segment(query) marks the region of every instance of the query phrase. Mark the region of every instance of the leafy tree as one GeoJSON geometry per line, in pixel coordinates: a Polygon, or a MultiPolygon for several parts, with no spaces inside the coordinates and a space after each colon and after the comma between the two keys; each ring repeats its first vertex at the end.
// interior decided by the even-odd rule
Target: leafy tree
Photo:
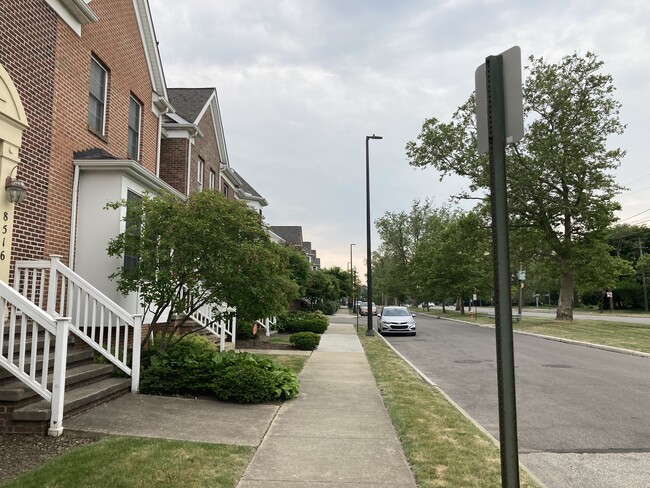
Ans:
{"type": "Polygon", "coordinates": [[[306,297],[310,302],[312,309],[320,302],[337,300],[340,294],[339,285],[337,280],[324,270],[320,269],[312,272],[310,275],[306,292],[306,297]]]}
{"type": "MultiPolygon", "coordinates": [[[[613,198],[622,188],[615,183],[612,173],[619,165],[624,153],[621,149],[613,149],[607,144],[610,136],[623,133],[624,127],[619,120],[620,103],[615,100],[612,76],[601,73],[602,63],[594,53],[586,53],[583,57],[576,53],[564,57],[557,65],[531,56],[524,88],[524,109],[527,125],[525,139],[508,147],[508,193],[512,227],[534,228],[533,236],[539,237],[539,256],[555,269],[561,288],[556,318],[570,321],[573,317],[573,299],[576,282],[602,263],[611,264],[607,247],[602,245],[607,227],[615,220],[613,212],[621,207],[613,198]]],[[[458,197],[473,197],[470,193],[481,192],[478,197],[484,197],[489,184],[489,166],[487,157],[477,154],[475,119],[475,101],[473,96],[455,112],[452,123],[444,123],[434,118],[426,120],[416,141],[408,142],[406,149],[410,164],[419,167],[433,166],[444,175],[457,174],[469,178],[469,191],[458,197]]],[[[601,272],[614,276],[620,272],[618,264],[601,272]]]]}
{"type": "Polygon", "coordinates": [[[470,298],[475,291],[485,296],[490,294],[491,287],[490,232],[482,223],[480,216],[473,212],[465,213],[459,212],[453,215],[437,215],[429,221],[429,231],[417,248],[413,262],[413,272],[414,278],[426,294],[444,303],[448,298],[453,298],[459,306],[461,313],[464,313],[464,299],[470,298]]]}
{"type": "Polygon", "coordinates": [[[290,245],[285,245],[285,251],[288,255],[290,273],[291,279],[299,286],[298,296],[305,296],[311,271],[311,266],[305,254],[290,245]]]}
{"type": "Polygon", "coordinates": [[[351,275],[349,271],[345,271],[337,266],[332,267],[323,269],[324,272],[330,276],[334,280],[337,285],[338,290],[338,294],[337,299],[342,299],[349,295],[349,291],[351,284],[351,275]]]}
{"type": "MultiPolygon", "coordinates": [[[[143,341],[147,341],[154,328],[162,330],[160,346],[165,351],[181,327],[190,321],[190,316],[204,305],[213,305],[214,321],[224,319],[226,313],[217,306],[224,303],[236,308],[238,319],[245,322],[277,314],[284,310],[290,300],[298,296],[298,286],[291,279],[289,263],[291,254],[285,247],[271,242],[259,216],[242,202],[229,200],[217,192],[205,191],[192,194],[185,203],[170,194],[155,198],[145,196],[141,203],[119,202],[108,205],[113,208],[127,206],[127,229],[109,242],[108,255],[117,257],[136,256],[136,262],[119,268],[112,276],[117,282],[118,290],[124,294],[137,293],[146,313],[152,317],[148,332],[143,341]]],[[[190,328],[189,334],[204,327],[198,325],[190,328]]]]}
{"type": "Polygon", "coordinates": [[[416,295],[418,291],[411,285],[410,274],[410,263],[418,244],[425,234],[427,221],[432,212],[432,207],[430,201],[421,202],[415,199],[409,212],[387,212],[375,222],[380,237],[382,241],[380,246],[377,266],[373,263],[373,286],[375,281],[374,274],[376,267],[380,276],[381,288],[386,295],[398,298],[401,303],[410,295],[416,295]]]}

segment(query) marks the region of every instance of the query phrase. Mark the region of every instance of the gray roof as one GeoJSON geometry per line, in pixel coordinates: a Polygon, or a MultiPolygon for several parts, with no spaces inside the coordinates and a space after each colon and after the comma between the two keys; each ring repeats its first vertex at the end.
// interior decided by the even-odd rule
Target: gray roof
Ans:
{"type": "Polygon", "coordinates": [[[244,192],[249,194],[255,197],[262,198],[262,197],[244,178],[235,170],[231,168],[232,170],[235,174],[241,181],[241,188],[244,192]]]}
{"type": "Polygon", "coordinates": [[[302,250],[305,252],[311,252],[311,242],[307,241],[303,241],[302,246],[302,250]]]}
{"type": "Polygon", "coordinates": [[[170,101],[177,113],[190,122],[195,123],[198,116],[205,106],[216,89],[214,88],[168,88],[168,93],[170,101]]]}
{"type": "Polygon", "coordinates": [[[279,236],[289,243],[296,246],[302,248],[303,239],[302,238],[302,226],[271,226],[270,228],[272,232],[279,236]]]}

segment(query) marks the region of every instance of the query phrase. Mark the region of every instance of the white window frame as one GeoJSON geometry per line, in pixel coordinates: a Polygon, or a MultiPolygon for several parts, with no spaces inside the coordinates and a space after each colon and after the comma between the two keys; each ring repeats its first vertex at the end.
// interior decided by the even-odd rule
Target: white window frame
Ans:
{"type": "Polygon", "coordinates": [[[108,71],[100,61],[94,57],[91,57],[90,72],[88,115],[88,126],[90,130],[102,136],[105,135],[107,97],[108,75],[108,71]],[[97,66],[103,73],[103,93],[101,93],[102,98],[100,98],[92,92],[93,78],[93,66],[97,66]],[[101,127],[97,128],[90,122],[90,103],[93,99],[101,104],[101,122],[100,120],[101,127]]]}
{"type": "Polygon", "coordinates": [[[140,158],[141,122],[142,104],[132,95],[129,102],[129,111],[127,152],[129,158],[138,161],[140,158]],[[133,127],[131,124],[132,109],[135,105],[137,109],[137,118],[136,123],[137,127],[133,127]],[[136,141],[135,142],[135,154],[131,154],[132,145],[131,134],[135,134],[136,141]]]}
{"type": "Polygon", "coordinates": [[[215,188],[216,178],[216,174],[214,170],[210,169],[209,174],[209,188],[210,190],[214,190],[215,188]]]}
{"type": "Polygon", "coordinates": [[[205,164],[203,160],[199,157],[198,159],[197,166],[197,187],[198,191],[202,191],[203,189],[203,176],[205,164]]]}

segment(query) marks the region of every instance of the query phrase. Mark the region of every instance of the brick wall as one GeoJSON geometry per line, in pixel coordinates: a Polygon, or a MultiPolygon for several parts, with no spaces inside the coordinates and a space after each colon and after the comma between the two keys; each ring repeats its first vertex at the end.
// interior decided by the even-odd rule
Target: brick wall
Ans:
{"type": "Polygon", "coordinates": [[[155,174],[158,137],[158,120],[151,110],[152,87],[132,0],[94,0],[90,6],[98,14],[99,22],[83,26],[81,38],[42,0],[1,0],[0,9],[0,60],[11,76],[23,101],[29,124],[24,134],[19,175],[24,178],[30,190],[27,199],[16,208],[12,258],[41,258],[53,253],[62,255],[64,263],[68,261],[73,177],[74,171],[72,160],[74,152],[92,148],[101,148],[121,159],[127,159],[129,102],[132,95],[142,103],[140,163],[155,174]],[[90,63],[93,55],[108,69],[108,90],[106,104],[105,136],[101,138],[87,129],[87,117],[90,63]]]}
{"type": "Polygon", "coordinates": [[[172,138],[162,139],[161,146],[160,178],[177,190],[183,194],[186,194],[187,173],[187,163],[189,143],[189,139],[172,138]]]}
{"type": "Polygon", "coordinates": [[[17,174],[25,180],[29,188],[28,197],[15,209],[12,259],[40,258],[44,256],[48,196],[50,185],[50,170],[55,68],[55,49],[58,25],[57,16],[43,0],[3,0],[0,4],[0,61],[9,73],[21,98],[30,125],[24,132],[20,155],[21,161],[17,174]]]}
{"type": "Polygon", "coordinates": [[[214,171],[216,176],[215,187],[218,191],[218,182],[220,167],[220,162],[219,149],[216,134],[216,130],[214,126],[212,112],[212,107],[210,107],[199,122],[198,126],[204,136],[197,138],[192,153],[192,161],[190,187],[190,192],[195,192],[198,188],[198,158],[200,157],[204,162],[203,189],[209,189],[209,174],[210,170],[214,171]]]}

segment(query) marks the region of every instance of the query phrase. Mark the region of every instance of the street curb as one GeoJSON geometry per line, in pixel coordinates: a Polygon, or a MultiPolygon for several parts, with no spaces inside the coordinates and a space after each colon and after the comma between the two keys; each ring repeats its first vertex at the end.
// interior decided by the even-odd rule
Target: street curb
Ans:
{"type": "MultiPolygon", "coordinates": [[[[650,358],[650,354],[638,351],[586,342],[564,338],[533,333],[524,331],[520,331],[513,329],[513,333],[546,339],[547,340],[597,349],[634,356],[646,358],[650,358]]],[[[432,315],[422,314],[430,317],[434,317],[439,319],[457,322],[469,325],[494,329],[495,326],[487,324],[482,324],[456,319],[432,315]]]]}
{"type": "MultiPolygon", "coordinates": [[[[375,335],[381,338],[390,349],[399,357],[412,369],[427,383],[440,393],[444,398],[468,420],[480,431],[490,439],[496,447],[500,449],[500,444],[498,440],[482,426],[459,405],[434,382],[430,379],[411,362],[392,346],[383,335],[376,333],[375,335]]],[[[519,462],[520,467],[524,469],[531,479],[541,487],[539,488],[547,488],[545,484],[540,481],[525,465],[519,462]]]]}

